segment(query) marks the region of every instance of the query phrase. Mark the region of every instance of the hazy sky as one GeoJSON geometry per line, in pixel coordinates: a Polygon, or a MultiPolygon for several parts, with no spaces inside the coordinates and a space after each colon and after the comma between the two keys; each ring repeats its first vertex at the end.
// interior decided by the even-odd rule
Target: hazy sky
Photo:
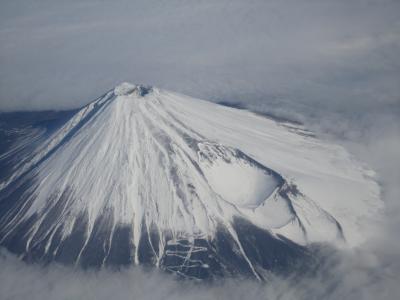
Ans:
{"type": "Polygon", "coordinates": [[[221,0],[213,1],[99,1],[1,0],[0,19],[0,110],[55,109],[76,107],[88,102],[121,81],[150,84],[212,100],[259,102],[263,104],[289,102],[298,105],[316,105],[339,110],[350,105],[376,107],[399,104],[400,46],[400,0],[352,0],[318,1],[314,0],[252,1],[221,0]]]}
{"type": "Polygon", "coordinates": [[[188,287],[180,294],[176,283],[157,274],[145,275],[137,271],[88,273],[56,267],[41,268],[20,263],[14,257],[0,253],[0,298],[18,299],[28,297],[43,299],[51,295],[53,299],[86,298],[97,299],[108,294],[117,299],[132,298],[181,298],[206,299],[211,297],[237,299],[242,297],[278,299],[318,299],[322,297],[334,299],[394,299],[400,291],[400,223],[400,0],[262,0],[164,1],[26,0],[0,1],[0,111],[76,108],[87,103],[122,81],[148,84],[215,101],[239,102],[249,109],[284,116],[302,121],[320,136],[344,145],[356,158],[364,161],[376,170],[386,208],[382,222],[376,225],[375,237],[351,253],[340,253],[319,270],[322,275],[316,280],[306,279],[300,282],[278,279],[265,286],[255,288],[253,283],[234,283],[205,289],[188,287]]]}

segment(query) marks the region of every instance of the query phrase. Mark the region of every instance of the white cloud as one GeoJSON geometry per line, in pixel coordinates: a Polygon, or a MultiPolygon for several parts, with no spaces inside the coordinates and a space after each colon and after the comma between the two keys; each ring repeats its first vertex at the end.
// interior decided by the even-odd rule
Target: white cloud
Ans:
{"type": "Polygon", "coordinates": [[[10,2],[2,2],[0,16],[0,110],[69,108],[84,104],[121,81],[129,81],[152,84],[213,100],[232,100],[268,105],[273,97],[278,97],[297,105],[317,104],[324,107],[346,106],[349,100],[371,105],[379,95],[383,102],[399,101],[400,88],[394,78],[399,76],[399,19],[400,3],[396,1],[311,1],[226,1],[100,1],[94,0],[61,2],[57,1],[43,1],[38,2],[17,0],[10,2]]]}

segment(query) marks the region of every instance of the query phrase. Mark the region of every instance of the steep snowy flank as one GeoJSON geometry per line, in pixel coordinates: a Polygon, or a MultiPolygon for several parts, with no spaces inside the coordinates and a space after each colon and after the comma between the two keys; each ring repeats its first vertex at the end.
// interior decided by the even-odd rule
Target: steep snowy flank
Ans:
{"type": "Polygon", "coordinates": [[[275,258],[285,261],[281,248],[287,257],[294,256],[303,251],[299,245],[306,245],[311,242],[332,242],[338,244],[356,245],[364,239],[363,226],[380,210],[379,190],[368,171],[355,161],[340,147],[326,143],[301,133],[302,128],[273,121],[248,112],[222,106],[155,88],[124,83],[113,90],[74,113],[72,117],[54,130],[41,131],[37,129],[27,137],[19,139],[0,156],[0,166],[6,166],[11,171],[0,176],[0,243],[27,259],[55,260],[86,265],[96,265],[128,263],[149,263],[188,277],[207,277],[209,273],[248,273],[258,278],[262,277],[260,269],[268,269],[275,258]],[[36,138],[40,142],[30,146],[27,140],[36,138]],[[266,253],[274,248],[267,258],[253,253],[266,253]],[[258,242],[250,242],[249,237],[253,237],[258,242]]]}

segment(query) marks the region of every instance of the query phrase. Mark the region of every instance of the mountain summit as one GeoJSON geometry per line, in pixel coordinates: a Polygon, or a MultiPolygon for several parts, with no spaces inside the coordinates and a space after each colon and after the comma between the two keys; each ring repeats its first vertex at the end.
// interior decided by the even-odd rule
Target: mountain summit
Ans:
{"type": "Polygon", "coordinates": [[[151,87],[124,83],[80,109],[39,121],[32,117],[17,128],[2,122],[2,131],[9,141],[0,153],[0,244],[27,260],[48,262],[55,261],[87,267],[94,266],[138,264],[153,265],[185,277],[204,278],[229,274],[240,274],[262,278],[265,271],[288,267],[296,258],[307,255],[307,245],[312,242],[326,242],[354,245],[362,241],[361,221],[374,215],[380,209],[379,190],[366,169],[352,159],[341,147],[325,143],[312,136],[299,125],[279,122],[245,111],[219,105],[151,87]]]}

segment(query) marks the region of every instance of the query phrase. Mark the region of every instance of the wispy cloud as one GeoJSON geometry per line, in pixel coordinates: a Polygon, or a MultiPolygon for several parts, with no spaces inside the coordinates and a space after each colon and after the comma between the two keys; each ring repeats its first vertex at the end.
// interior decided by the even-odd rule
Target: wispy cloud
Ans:
{"type": "Polygon", "coordinates": [[[212,100],[235,100],[267,105],[275,98],[293,105],[316,105],[326,108],[345,108],[352,103],[363,106],[399,102],[400,86],[396,83],[400,73],[398,60],[400,49],[399,13],[400,5],[399,1],[311,1],[214,1],[70,1],[66,3],[59,1],[23,1],[2,2],[0,29],[0,110],[69,108],[84,104],[121,81],[148,83],[212,100]]]}
{"type": "Polygon", "coordinates": [[[239,278],[204,284],[177,280],[168,275],[153,271],[133,267],[117,271],[108,270],[92,271],[85,271],[57,265],[43,267],[36,265],[28,265],[20,261],[15,257],[3,251],[0,255],[0,262],[2,266],[0,270],[0,298],[5,299],[66,299],[140,299],[188,299],[192,300],[209,299],[255,299],[281,300],[332,299],[396,299],[400,290],[398,284],[399,264],[389,260],[394,257],[389,257],[384,261],[379,260],[380,256],[373,255],[369,252],[359,251],[348,253],[340,253],[327,249],[320,253],[321,261],[310,274],[298,273],[284,278],[271,275],[266,283],[261,283],[239,278]]]}

